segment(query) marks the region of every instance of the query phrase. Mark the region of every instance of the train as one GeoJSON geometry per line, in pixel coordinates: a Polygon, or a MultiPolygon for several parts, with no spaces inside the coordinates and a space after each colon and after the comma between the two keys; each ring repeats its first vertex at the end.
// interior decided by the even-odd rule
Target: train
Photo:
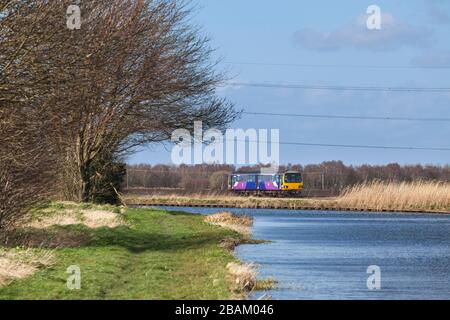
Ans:
{"type": "Polygon", "coordinates": [[[257,195],[280,196],[300,196],[304,185],[302,174],[296,171],[288,171],[283,173],[270,174],[260,173],[234,173],[229,175],[228,180],[228,190],[234,193],[244,195],[257,195]]]}

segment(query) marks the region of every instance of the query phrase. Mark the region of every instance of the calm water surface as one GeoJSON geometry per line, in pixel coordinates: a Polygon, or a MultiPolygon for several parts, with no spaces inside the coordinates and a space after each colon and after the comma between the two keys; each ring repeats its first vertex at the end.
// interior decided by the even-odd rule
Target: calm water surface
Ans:
{"type": "MultiPolygon", "coordinates": [[[[278,281],[277,288],[266,292],[276,299],[450,299],[450,216],[423,214],[365,213],[273,210],[258,209],[225,209],[232,212],[254,216],[253,238],[273,241],[268,244],[238,246],[236,250],[237,257],[242,261],[254,262],[259,265],[259,278],[273,277],[278,281]],[[372,265],[380,266],[381,272],[381,290],[367,290],[367,268],[372,265]]],[[[216,212],[221,209],[211,208],[170,207],[165,209],[206,214],[216,212]]],[[[250,297],[257,298],[264,293],[258,292],[250,297]]]]}

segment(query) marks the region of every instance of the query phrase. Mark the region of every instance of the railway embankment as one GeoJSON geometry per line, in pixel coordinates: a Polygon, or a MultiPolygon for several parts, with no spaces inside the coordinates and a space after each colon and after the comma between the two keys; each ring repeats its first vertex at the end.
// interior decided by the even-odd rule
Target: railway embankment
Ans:
{"type": "Polygon", "coordinates": [[[125,195],[124,200],[127,205],[134,206],[160,206],[236,208],[271,209],[306,210],[320,210],[349,211],[430,213],[450,214],[450,183],[424,182],[402,183],[389,183],[375,182],[368,184],[355,186],[344,191],[341,196],[332,198],[281,198],[259,197],[247,197],[231,195],[227,196],[221,195],[191,195],[187,196],[171,195],[142,195],[125,195]]]}

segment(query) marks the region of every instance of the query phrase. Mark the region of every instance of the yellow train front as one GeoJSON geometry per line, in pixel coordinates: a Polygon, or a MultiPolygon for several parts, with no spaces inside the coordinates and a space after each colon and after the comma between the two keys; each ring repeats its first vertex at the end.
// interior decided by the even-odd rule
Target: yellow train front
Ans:
{"type": "Polygon", "coordinates": [[[237,173],[229,175],[229,190],[235,193],[247,195],[260,195],[283,196],[296,196],[300,195],[303,188],[303,180],[300,172],[292,171],[286,171],[288,172],[274,174],[252,173],[237,173]]]}
{"type": "Polygon", "coordinates": [[[296,195],[300,195],[303,188],[304,184],[301,173],[300,172],[288,171],[282,175],[282,180],[281,189],[283,193],[291,194],[296,195]]]}

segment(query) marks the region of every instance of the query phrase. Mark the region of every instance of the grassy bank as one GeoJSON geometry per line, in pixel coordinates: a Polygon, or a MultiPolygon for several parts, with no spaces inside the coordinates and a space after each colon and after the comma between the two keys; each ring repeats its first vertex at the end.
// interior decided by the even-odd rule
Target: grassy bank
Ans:
{"type": "Polygon", "coordinates": [[[72,204],[54,204],[35,210],[33,219],[7,247],[0,247],[0,265],[4,266],[8,263],[27,270],[27,274],[3,274],[3,283],[0,283],[0,299],[226,299],[235,297],[238,293],[233,291],[234,280],[227,267],[230,263],[238,263],[230,251],[220,244],[225,239],[239,239],[244,236],[234,231],[205,222],[203,216],[154,210],[83,207],[72,204]],[[69,290],[66,285],[68,276],[67,268],[74,265],[80,266],[81,272],[81,290],[69,290]],[[26,251],[32,258],[17,260],[14,255],[23,255],[26,251]],[[20,241],[26,244],[27,248],[15,247],[14,241],[20,241]],[[40,262],[38,256],[43,255],[50,258],[40,262]]]}
{"type": "Polygon", "coordinates": [[[278,198],[227,196],[207,196],[203,195],[195,196],[140,196],[131,195],[123,197],[128,205],[163,205],[186,206],[203,206],[245,208],[303,209],[308,210],[343,210],[366,211],[394,211],[427,212],[450,213],[450,184],[429,182],[399,183],[385,183],[378,182],[349,188],[340,197],[323,199],[317,198],[278,198]]]}

